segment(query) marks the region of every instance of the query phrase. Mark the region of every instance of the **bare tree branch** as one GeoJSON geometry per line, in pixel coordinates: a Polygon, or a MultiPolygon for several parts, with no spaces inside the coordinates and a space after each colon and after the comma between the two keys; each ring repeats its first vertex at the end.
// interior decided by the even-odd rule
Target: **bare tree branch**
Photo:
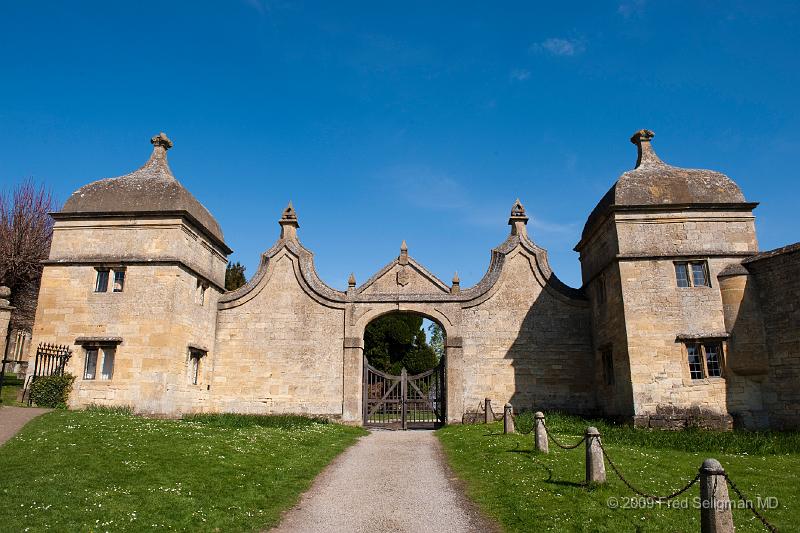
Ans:
{"type": "MultiPolygon", "coordinates": [[[[42,271],[41,261],[48,257],[52,238],[53,220],[48,213],[56,209],[51,192],[42,185],[37,185],[30,179],[20,184],[10,192],[0,190],[0,284],[10,287],[12,291],[12,304],[16,305],[19,311],[26,315],[35,310],[35,302],[42,271]],[[34,302],[26,301],[34,297],[34,302]]],[[[25,317],[32,321],[33,316],[25,317]]]]}

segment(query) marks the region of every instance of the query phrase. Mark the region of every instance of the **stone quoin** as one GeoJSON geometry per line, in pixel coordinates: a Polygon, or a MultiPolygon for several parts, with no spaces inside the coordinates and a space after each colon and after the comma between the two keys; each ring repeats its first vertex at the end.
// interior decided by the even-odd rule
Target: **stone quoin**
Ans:
{"type": "Polygon", "coordinates": [[[50,257],[45,260],[32,343],[70,344],[73,354],[67,370],[77,377],[70,400],[71,408],[92,404],[130,406],[137,412],[178,416],[191,412],[306,413],[362,424],[364,329],[370,321],[389,312],[418,312],[441,325],[445,333],[446,421],[459,422],[487,396],[497,405],[512,404],[515,411],[555,409],[617,417],[650,427],[681,427],[687,425],[798,428],[800,424],[800,352],[798,296],[800,292],[800,245],[759,254],[752,211],[756,207],[730,178],[716,171],[678,168],[664,163],[652,149],[653,132],[643,129],[631,137],[639,152],[635,168],[622,174],[590,214],[575,250],[580,254],[583,286],[569,288],[551,271],[547,254],[527,232],[528,214],[519,199],[512,205],[507,239],[491,251],[489,270],[474,287],[462,287],[457,273],[447,285],[414,259],[404,241],[396,258],[359,286],[352,274],[342,291],[327,285],[317,275],[312,254],[300,242],[300,214],[290,202],[279,220],[279,238],[262,256],[258,270],[246,285],[232,292],[224,291],[225,267],[231,251],[216,220],[173,175],[166,158],[173,144],[163,133],[152,138],[153,154],[143,167],[122,177],[98,180],[77,190],[56,214],[50,257]]]}

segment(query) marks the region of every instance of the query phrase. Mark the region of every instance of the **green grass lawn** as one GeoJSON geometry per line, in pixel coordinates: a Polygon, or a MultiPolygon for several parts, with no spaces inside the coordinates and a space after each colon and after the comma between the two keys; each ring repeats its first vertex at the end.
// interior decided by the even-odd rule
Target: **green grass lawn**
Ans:
{"type": "Polygon", "coordinates": [[[139,531],[157,529],[228,532],[257,530],[276,524],[282,512],[291,506],[328,462],[365,433],[362,429],[292,417],[207,416],[186,420],[149,419],[106,410],[71,411],[57,410],[32,421],[15,437],[0,448],[0,531],[139,531]]]}
{"type": "Polygon", "coordinates": [[[15,406],[23,405],[16,401],[17,395],[22,386],[22,381],[13,375],[4,375],[3,386],[0,397],[2,401],[0,405],[15,406]]]}
{"type": "MultiPolygon", "coordinates": [[[[700,510],[693,508],[700,488],[696,485],[676,501],[687,508],[661,506],[640,500],[618,479],[606,463],[608,483],[597,487],[584,487],[585,449],[583,445],[574,450],[560,450],[551,441],[549,455],[534,452],[533,435],[502,435],[502,422],[488,425],[454,425],[439,430],[438,434],[454,470],[467,484],[469,496],[508,531],[613,531],[617,533],[632,531],[699,531],[700,510]]],[[[800,521],[800,434],[717,433],[700,431],[664,432],[609,425],[599,421],[587,422],[575,417],[550,415],[547,425],[563,444],[578,442],[588,424],[600,428],[605,448],[626,477],[637,487],[651,494],[666,495],[681,487],[694,476],[705,458],[716,457],[748,498],[776,497],[779,508],[763,510],[763,515],[781,531],[792,531],[800,521]]],[[[765,531],[763,525],[747,510],[734,509],[733,514],[737,531],[765,531]]]]}

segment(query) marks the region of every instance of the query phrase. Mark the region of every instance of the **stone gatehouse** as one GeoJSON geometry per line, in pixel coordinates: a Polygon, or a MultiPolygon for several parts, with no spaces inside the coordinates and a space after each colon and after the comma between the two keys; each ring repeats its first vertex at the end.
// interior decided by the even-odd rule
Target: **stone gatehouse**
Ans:
{"type": "Polygon", "coordinates": [[[347,288],[330,288],[316,273],[312,252],[301,245],[299,217],[291,205],[281,214],[279,239],[263,253],[258,271],[246,285],[232,293],[224,290],[225,266],[231,252],[215,219],[174,177],[166,161],[172,143],[163,133],[152,138],[153,154],[143,167],[125,176],[93,182],[75,191],[55,218],[52,248],[44,269],[32,343],[69,344],[74,352],[68,370],[76,377],[71,406],[96,404],[132,406],[138,412],[174,415],[203,411],[318,414],[357,424],[362,422],[363,333],[369,321],[397,310],[419,313],[441,324],[446,334],[446,420],[457,423],[486,396],[500,404],[510,401],[518,409],[556,409],[621,417],[652,427],[697,422],[728,426],[735,420],[745,426],[797,427],[800,422],[799,246],[759,254],[752,211],[755,207],[728,176],[712,171],[677,168],[660,161],[651,147],[652,132],[642,129],[631,138],[639,151],[635,168],[621,175],[590,215],[578,244],[583,276],[582,288],[569,288],[551,271],[546,251],[535,244],[526,227],[528,216],[519,200],[511,208],[508,237],[492,251],[489,269],[478,285],[461,288],[457,277],[447,284],[414,260],[403,242],[398,256],[360,286],[351,278],[347,288]]]}

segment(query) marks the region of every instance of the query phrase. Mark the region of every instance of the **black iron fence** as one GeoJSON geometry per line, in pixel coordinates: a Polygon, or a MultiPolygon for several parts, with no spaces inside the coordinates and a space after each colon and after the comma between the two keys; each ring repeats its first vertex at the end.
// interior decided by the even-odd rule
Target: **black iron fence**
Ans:
{"type": "MultiPolygon", "coordinates": [[[[22,401],[31,405],[30,392],[31,386],[37,378],[47,376],[59,376],[64,375],[66,366],[72,355],[71,350],[68,345],[58,345],[46,343],[40,343],[37,349],[34,363],[33,372],[26,377],[24,385],[22,401]]],[[[13,361],[4,359],[0,365],[0,398],[2,398],[2,389],[5,378],[5,364],[13,361]]]]}

